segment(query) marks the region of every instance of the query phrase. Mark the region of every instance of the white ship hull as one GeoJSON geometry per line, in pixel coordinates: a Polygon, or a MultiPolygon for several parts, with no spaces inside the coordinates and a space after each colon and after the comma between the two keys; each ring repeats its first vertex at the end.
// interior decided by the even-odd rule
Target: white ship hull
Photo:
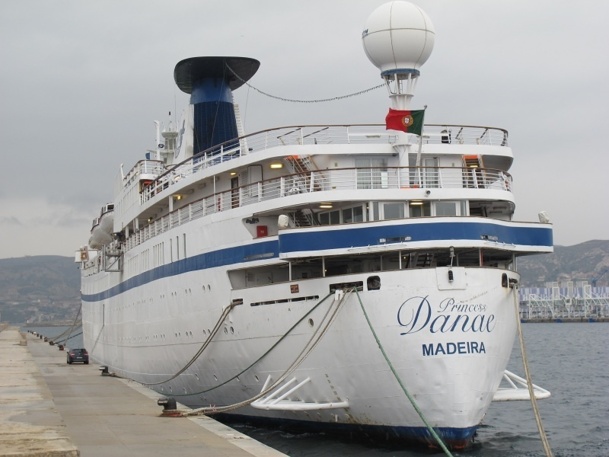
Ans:
{"type": "MultiPolygon", "coordinates": [[[[464,442],[468,440],[485,413],[499,384],[511,352],[516,328],[513,291],[501,287],[501,271],[494,269],[455,269],[458,285],[448,290],[439,290],[447,273],[446,268],[428,270],[386,272],[380,275],[383,289],[331,295],[326,298],[332,278],[299,281],[300,296],[312,298],[292,302],[288,284],[266,286],[241,295],[244,304],[235,306],[223,323],[221,330],[186,373],[168,382],[163,382],[187,364],[202,346],[230,300],[221,292],[223,272],[193,272],[156,281],[144,291],[137,287],[100,307],[98,303],[85,303],[83,310],[85,343],[94,359],[105,364],[118,375],[137,380],[190,406],[230,405],[245,401],[260,393],[267,378],[274,381],[287,374],[287,380],[311,380],[290,397],[305,404],[349,403],[347,407],[302,411],[243,408],[237,414],[305,421],[381,426],[395,433],[424,433],[424,427],[390,368],[395,369],[399,378],[436,428],[447,429],[464,442]],[[299,364],[299,355],[313,342],[318,343],[299,364]],[[375,341],[373,329],[387,355],[386,360],[375,341]],[[273,303],[266,305],[248,306],[261,300],[273,303]],[[362,305],[370,320],[367,324],[362,305]]],[[[366,281],[367,274],[341,276],[345,282],[366,281]]]]}

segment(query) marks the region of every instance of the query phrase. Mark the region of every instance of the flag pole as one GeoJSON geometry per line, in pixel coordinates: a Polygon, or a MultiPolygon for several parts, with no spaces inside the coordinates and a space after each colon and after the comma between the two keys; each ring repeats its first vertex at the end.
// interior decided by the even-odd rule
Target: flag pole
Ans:
{"type": "MultiPolygon", "coordinates": [[[[422,183],[421,174],[421,158],[423,139],[424,119],[424,115],[423,116],[423,122],[420,135],[419,136],[419,142],[415,165],[417,169],[418,186],[421,187],[422,183]]],[[[426,109],[428,105],[424,105],[424,114],[425,114],[426,109]]]]}

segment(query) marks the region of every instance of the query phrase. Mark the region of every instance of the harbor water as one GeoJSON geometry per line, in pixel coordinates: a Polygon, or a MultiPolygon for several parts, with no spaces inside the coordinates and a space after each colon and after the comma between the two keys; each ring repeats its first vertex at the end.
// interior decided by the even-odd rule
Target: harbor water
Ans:
{"type": "MultiPolygon", "coordinates": [[[[533,382],[551,391],[552,397],[538,402],[543,424],[555,457],[608,457],[609,451],[609,323],[561,323],[541,324],[529,323],[523,325],[529,365],[533,382]]],[[[456,452],[452,455],[478,457],[541,457],[545,455],[539,436],[530,401],[493,403],[478,432],[474,446],[466,451],[456,452]]],[[[292,457],[325,457],[338,455],[414,457],[426,455],[442,455],[441,451],[405,450],[377,442],[360,441],[316,433],[295,434],[276,429],[270,430],[232,423],[231,427],[292,457]]],[[[520,375],[524,373],[519,345],[516,341],[508,369],[520,375]]],[[[65,327],[30,327],[26,330],[34,330],[46,336],[53,337],[65,331],[65,327]]],[[[68,347],[82,347],[82,335],[76,335],[66,343],[68,347]]],[[[72,335],[80,334],[80,329],[74,329],[72,335]]]]}

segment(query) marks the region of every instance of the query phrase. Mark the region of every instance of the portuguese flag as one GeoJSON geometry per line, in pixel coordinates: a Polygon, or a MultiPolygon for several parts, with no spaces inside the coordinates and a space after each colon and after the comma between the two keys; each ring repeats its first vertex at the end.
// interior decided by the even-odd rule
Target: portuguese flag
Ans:
{"type": "Polygon", "coordinates": [[[421,135],[423,127],[423,122],[425,110],[416,110],[412,111],[408,110],[395,110],[390,108],[387,116],[386,117],[386,129],[397,130],[418,135],[421,135]]]}

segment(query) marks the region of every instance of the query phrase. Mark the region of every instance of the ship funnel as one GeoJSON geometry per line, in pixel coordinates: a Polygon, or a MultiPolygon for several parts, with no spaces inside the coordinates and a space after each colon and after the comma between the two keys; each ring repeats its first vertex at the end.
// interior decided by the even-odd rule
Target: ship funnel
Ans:
{"type": "Polygon", "coordinates": [[[258,60],[242,57],[195,57],[180,61],[176,66],[174,72],[174,78],[180,90],[191,95],[190,102],[194,107],[194,121],[193,142],[195,155],[204,150],[238,137],[238,133],[232,91],[242,85],[253,76],[258,69],[260,64],[258,60]]]}

